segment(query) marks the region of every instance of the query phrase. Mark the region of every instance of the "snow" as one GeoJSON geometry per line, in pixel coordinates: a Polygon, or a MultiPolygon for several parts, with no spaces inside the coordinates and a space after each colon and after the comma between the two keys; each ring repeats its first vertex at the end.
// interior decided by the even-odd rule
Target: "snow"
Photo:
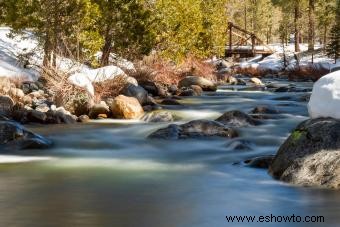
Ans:
{"type": "MultiPolygon", "coordinates": [[[[134,71],[136,71],[135,67],[133,63],[127,60],[120,57],[113,53],[111,53],[109,57],[109,62],[125,70],[134,71]]],[[[102,52],[97,52],[95,56],[98,59],[96,60],[100,60],[102,55],[102,52]]]]}
{"type": "MultiPolygon", "coordinates": [[[[39,74],[37,70],[33,69],[28,69],[23,67],[23,63],[19,61],[19,56],[27,54],[35,51],[39,45],[30,32],[24,32],[13,39],[9,37],[10,31],[10,27],[0,27],[0,77],[21,78],[25,80],[32,81],[37,80],[39,74]]],[[[31,57],[34,64],[39,62],[39,56],[35,55],[31,57]]]]}
{"type": "MultiPolygon", "coordinates": [[[[283,59],[283,53],[285,51],[286,56],[289,61],[286,70],[293,70],[297,65],[296,59],[294,59],[294,44],[289,44],[285,47],[283,52],[282,44],[271,44],[268,45],[271,49],[275,51],[275,53],[267,57],[266,56],[263,60],[259,60],[260,56],[255,56],[257,57],[242,62],[239,66],[244,69],[250,68],[266,72],[277,73],[285,69],[283,59]]],[[[331,71],[333,68],[340,67],[340,59],[338,60],[338,64],[334,64],[334,59],[327,58],[323,52],[316,54],[313,57],[314,66],[318,69],[325,69],[331,71]]],[[[299,65],[300,67],[309,66],[312,62],[312,56],[307,54],[300,58],[299,65]]],[[[300,44],[300,48],[302,52],[307,51],[309,46],[306,44],[300,44]]],[[[322,47],[316,44],[315,49],[319,49],[322,47]]]]}
{"type": "Polygon", "coordinates": [[[314,85],[311,97],[308,106],[309,114],[311,118],[326,117],[330,117],[340,119],[340,71],[335,71],[335,72],[328,74],[317,81],[314,85]]]}
{"type": "Polygon", "coordinates": [[[85,68],[83,69],[79,72],[73,74],[69,77],[69,81],[73,84],[80,87],[85,89],[88,93],[94,96],[94,90],[93,83],[96,82],[104,82],[102,81],[113,79],[118,76],[123,76],[127,77],[127,75],[119,67],[115,66],[106,66],[108,67],[103,67],[98,69],[94,69],[90,70],[85,68]]]}
{"type": "MultiPolygon", "coordinates": [[[[43,62],[43,49],[40,47],[36,38],[30,31],[25,31],[13,37],[11,35],[11,27],[0,27],[0,77],[6,77],[23,80],[24,81],[37,81],[40,75],[39,68],[43,62]],[[30,68],[25,68],[20,56],[27,56],[29,59],[29,64],[30,68]]],[[[102,82],[106,80],[114,79],[117,75],[127,76],[122,69],[132,71],[136,71],[133,63],[114,54],[110,54],[110,62],[114,62],[116,64],[98,69],[93,69],[85,65],[71,59],[57,56],[56,63],[57,69],[70,75],[69,79],[70,83],[85,89],[92,95],[94,95],[94,88],[92,83],[97,82],[102,82]]],[[[127,78],[130,83],[136,83],[136,81],[131,78],[127,78]]],[[[101,52],[97,52],[96,56],[98,59],[101,55],[101,52]]]]}

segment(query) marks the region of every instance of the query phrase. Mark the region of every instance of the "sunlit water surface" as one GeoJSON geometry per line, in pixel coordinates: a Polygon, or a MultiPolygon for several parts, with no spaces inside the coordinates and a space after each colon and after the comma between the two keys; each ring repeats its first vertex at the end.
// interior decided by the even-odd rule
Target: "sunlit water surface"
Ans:
{"type": "MultiPolygon", "coordinates": [[[[168,124],[116,121],[98,121],[87,124],[67,126],[30,126],[29,128],[50,138],[56,143],[53,149],[42,151],[27,151],[21,156],[0,156],[0,215],[0,226],[184,226],[277,226],[279,223],[265,224],[261,223],[247,224],[227,223],[225,215],[323,215],[326,222],[314,226],[340,226],[340,193],[336,191],[296,187],[273,180],[265,170],[250,168],[238,163],[249,158],[276,153],[278,148],[296,125],[307,118],[306,102],[297,101],[304,93],[273,93],[265,91],[247,91],[240,87],[221,86],[217,93],[206,93],[203,97],[187,98],[180,101],[184,106],[166,107],[180,119],[177,123],[187,122],[194,119],[214,119],[229,110],[240,110],[248,112],[258,105],[272,105],[282,112],[277,119],[267,120],[260,126],[239,129],[242,140],[250,141],[253,145],[251,150],[237,151],[227,146],[231,141],[223,139],[172,141],[147,140],[146,135],[168,124]]],[[[310,223],[289,223],[293,226],[311,226],[310,223]]],[[[301,87],[312,87],[311,83],[297,83],[301,87]]],[[[280,225],[287,226],[287,222],[280,225]]]]}

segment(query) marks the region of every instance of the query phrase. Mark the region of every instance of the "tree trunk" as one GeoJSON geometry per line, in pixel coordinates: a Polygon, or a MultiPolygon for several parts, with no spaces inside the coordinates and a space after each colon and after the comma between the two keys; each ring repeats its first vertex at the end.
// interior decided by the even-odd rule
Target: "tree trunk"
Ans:
{"type": "Polygon", "coordinates": [[[44,46],[44,51],[43,66],[48,68],[49,66],[50,68],[51,58],[51,43],[48,33],[45,39],[44,46]]]}
{"type": "Polygon", "coordinates": [[[105,37],[105,41],[104,45],[102,49],[101,66],[107,66],[109,63],[109,59],[112,48],[112,43],[113,39],[111,34],[108,31],[105,37]]]}
{"type": "Polygon", "coordinates": [[[309,9],[308,13],[309,23],[308,42],[308,49],[309,51],[313,51],[314,50],[315,40],[314,42],[315,36],[315,4],[315,0],[309,0],[309,9]]]}
{"type": "Polygon", "coordinates": [[[294,27],[295,33],[294,31],[295,39],[295,52],[300,52],[300,48],[299,44],[300,36],[299,26],[300,12],[300,0],[295,0],[294,18],[294,27]]]}
{"type": "Polygon", "coordinates": [[[326,49],[327,39],[327,29],[328,29],[326,25],[324,26],[323,37],[323,49],[325,50],[326,49]]]}

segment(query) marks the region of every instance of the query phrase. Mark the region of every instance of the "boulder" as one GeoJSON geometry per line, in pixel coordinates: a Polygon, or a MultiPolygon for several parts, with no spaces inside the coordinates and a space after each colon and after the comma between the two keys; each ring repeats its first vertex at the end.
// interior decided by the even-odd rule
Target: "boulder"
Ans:
{"type": "Polygon", "coordinates": [[[27,112],[27,116],[28,122],[40,123],[42,124],[46,122],[47,118],[47,117],[46,113],[38,111],[39,110],[31,110],[27,112]]]}
{"type": "Polygon", "coordinates": [[[195,76],[188,76],[181,80],[178,85],[179,88],[186,87],[190,87],[191,85],[195,85],[199,86],[205,91],[216,91],[217,89],[217,88],[216,84],[211,81],[201,77],[195,76]]]}
{"type": "Polygon", "coordinates": [[[155,139],[171,139],[175,140],[182,139],[190,139],[210,137],[216,137],[233,138],[238,136],[237,131],[225,125],[215,121],[205,120],[196,120],[185,124],[179,125],[171,124],[166,128],[160,129],[148,136],[148,138],[155,139]]]}
{"type": "Polygon", "coordinates": [[[90,109],[89,116],[92,119],[97,119],[98,117],[98,115],[103,114],[108,115],[110,112],[109,106],[103,101],[101,103],[93,105],[90,109]]]}
{"type": "Polygon", "coordinates": [[[23,97],[22,102],[27,105],[32,105],[32,98],[29,96],[27,95],[23,97]]]}
{"type": "Polygon", "coordinates": [[[168,87],[168,91],[173,95],[177,93],[178,89],[177,85],[171,85],[168,87]]]}
{"type": "Polygon", "coordinates": [[[47,118],[45,122],[45,123],[50,124],[75,124],[77,121],[77,117],[66,112],[63,112],[59,110],[51,110],[46,113],[47,118]]]}
{"type": "Polygon", "coordinates": [[[35,108],[35,110],[46,113],[47,112],[50,110],[49,106],[47,104],[43,104],[38,106],[35,108]]]}
{"type": "Polygon", "coordinates": [[[0,96],[0,114],[6,116],[10,116],[12,112],[14,105],[15,104],[11,97],[7,96],[0,96]]]}
{"type": "Polygon", "coordinates": [[[147,81],[143,81],[139,82],[139,85],[145,89],[148,93],[153,95],[154,96],[158,96],[159,94],[158,88],[155,82],[146,80],[147,81]]]}
{"type": "Polygon", "coordinates": [[[73,113],[77,116],[85,115],[89,115],[89,113],[92,106],[93,108],[94,102],[93,98],[88,95],[85,93],[83,94],[82,94],[73,100],[72,106],[69,108],[72,109],[72,113],[73,113]]]}
{"type": "Polygon", "coordinates": [[[90,120],[89,116],[85,115],[82,115],[78,117],[77,122],[84,123],[86,123],[90,121],[90,120]]]}
{"type": "Polygon", "coordinates": [[[255,77],[254,77],[250,79],[250,82],[257,86],[264,86],[263,82],[259,79],[255,77]]]}
{"type": "Polygon", "coordinates": [[[174,121],[173,115],[169,112],[165,111],[156,111],[149,113],[145,114],[142,118],[143,121],[148,122],[156,122],[154,123],[163,122],[170,122],[174,121]]]}
{"type": "Polygon", "coordinates": [[[228,76],[226,79],[226,83],[230,85],[237,85],[238,84],[238,80],[234,77],[232,76],[228,76]]]}
{"type": "Polygon", "coordinates": [[[0,120],[0,147],[3,149],[0,149],[3,153],[5,151],[12,152],[18,149],[41,149],[48,148],[52,146],[52,142],[44,137],[40,136],[29,131],[22,126],[16,122],[12,121],[0,120]]]}
{"type": "Polygon", "coordinates": [[[21,99],[25,96],[24,92],[20,89],[14,87],[10,89],[9,94],[12,95],[10,96],[15,98],[17,99],[21,99]]]}
{"type": "Polygon", "coordinates": [[[224,124],[237,127],[250,126],[258,125],[259,123],[260,122],[254,119],[250,116],[243,112],[235,110],[236,111],[230,111],[223,114],[223,115],[216,119],[216,121],[224,124]]]}
{"type": "Polygon", "coordinates": [[[133,97],[129,97],[121,95],[120,95],[114,99],[111,106],[111,110],[113,115],[113,117],[121,119],[137,119],[144,114],[144,111],[142,107],[137,99],[133,97]]]}
{"type": "Polygon", "coordinates": [[[340,120],[340,71],[336,71],[323,77],[317,81],[314,85],[312,93],[308,106],[309,114],[311,118],[326,117],[332,117],[340,120]]]}
{"type": "Polygon", "coordinates": [[[203,90],[200,86],[196,85],[191,85],[190,87],[194,92],[195,96],[201,96],[203,92],[203,90]]]}
{"type": "Polygon", "coordinates": [[[311,119],[302,123],[294,130],[290,136],[280,148],[271,165],[270,164],[269,172],[273,177],[290,183],[312,186],[320,186],[340,189],[340,121],[332,118],[319,118],[317,119],[311,119]]]}
{"type": "Polygon", "coordinates": [[[137,99],[140,103],[142,105],[146,104],[148,100],[148,93],[144,88],[140,86],[136,86],[132,84],[128,84],[123,88],[122,93],[122,94],[129,97],[133,97],[137,99]]]}

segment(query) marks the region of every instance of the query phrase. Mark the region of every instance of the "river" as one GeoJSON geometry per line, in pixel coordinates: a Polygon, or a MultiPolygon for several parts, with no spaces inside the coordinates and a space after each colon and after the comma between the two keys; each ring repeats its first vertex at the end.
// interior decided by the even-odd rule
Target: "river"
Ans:
{"type": "MultiPolygon", "coordinates": [[[[246,167],[241,161],[262,155],[275,154],[292,129],[308,117],[306,103],[298,99],[306,93],[276,93],[265,91],[254,91],[241,86],[220,86],[217,92],[206,93],[201,97],[191,97],[181,100],[182,106],[166,107],[180,119],[175,123],[183,123],[195,119],[214,119],[229,110],[241,110],[247,112],[260,105],[275,106],[281,113],[274,119],[264,120],[262,125],[239,129],[242,140],[250,141],[251,149],[242,151],[233,149],[228,139],[217,139],[172,141],[147,140],[146,136],[159,128],[165,127],[167,123],[146,123],[135,121],[102,120],[78,125],[28,126],[34,131],[50,138],[56,143],[51,150],[37,151],[27,151],[21,156],[0,156],[0,226],[148,226],[164,227],[177,226],[181,227],[196,226],[212,227],[227,226],[277,226],[279,223],[227,223],[226,215],[277,215],[324,216],[325,223],[316,223],[315,226],[340,226],[340,193],[336,191],[292,186],[272,179],[265,170],[246,167]]],[[[314,226],[309,223],[290,223],[289,226],[314,226]]],[[[311,88],[312,83],[296,83],[296,86],[311,88]]],[[[287,226],[287,222],[280,225],[287,226]]]]}

